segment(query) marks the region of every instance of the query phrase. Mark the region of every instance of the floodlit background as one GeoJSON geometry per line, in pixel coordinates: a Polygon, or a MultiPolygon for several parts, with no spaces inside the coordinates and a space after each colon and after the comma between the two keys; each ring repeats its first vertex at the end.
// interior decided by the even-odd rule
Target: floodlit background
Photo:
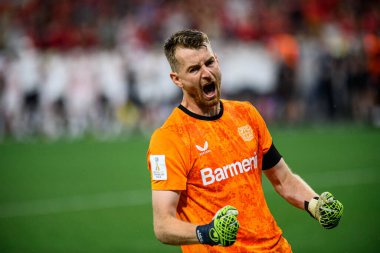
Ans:
{"type": "Polygon", "coordinates": [[[329,231],[324,230],[305,213],[292,207],[279,198],[264,178],[264,185],[268,203],[279,224],[296,252],[376,252],[376,244],[380,239],[378,231],[380,205],[377,199],[380,157],[380,5],[378,1],[298,0],[240,0],[186,1],[164,0],[0,0],[0,252],[180,252],[179,248],[160,244],[153,236],[149,174],[146,167],[145,157],[150,135],[181,101],[181,93],[169,78],[169,68],[162,50],[163,42],[171,33],[184,28],[197,28],[207,33],[218,56],[223,73],[223,98],[251,101],[259,110],[267,122],[277,146],[295,172],[301,175],[319,192],[330,190],[345,204],[345,213],[339,228],[329,231]]]}

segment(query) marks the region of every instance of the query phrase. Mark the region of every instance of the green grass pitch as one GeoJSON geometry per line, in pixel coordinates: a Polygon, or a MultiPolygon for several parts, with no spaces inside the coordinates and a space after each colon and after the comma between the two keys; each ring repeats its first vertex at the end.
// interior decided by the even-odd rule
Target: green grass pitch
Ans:
{"type": "MultiPolygon", "coordinates": [[[[145,158],[148,140],[140,135],[112,141],[98,141],[88,138],[83,140],[47,142],[43,140],[21,143],[7,139],[0,143],[0,253],[18,253],[105,252],[109,253],[124,252],[180,252],[179,247],[163,245],[156,240],[153,233],[149,174],[146,167],[145,158]]],[[[380,130],[363,127],[347,126],[317,128],[309,127],[292,129],[272,128],[272,134],[276,145],[294,172],[300,175],[318,192],[329,190],[345,205],[345,213],[338,227],[332,230],[325,230],[305,212],[292,207],[277,195],[264,178],[263,182],[267,201],[286,238],[292,245],[294,252],[377,252],[380,235],[378,231],[380,224],[380,203],[378,199],[378,184],[380,177],[380,130]]]]}

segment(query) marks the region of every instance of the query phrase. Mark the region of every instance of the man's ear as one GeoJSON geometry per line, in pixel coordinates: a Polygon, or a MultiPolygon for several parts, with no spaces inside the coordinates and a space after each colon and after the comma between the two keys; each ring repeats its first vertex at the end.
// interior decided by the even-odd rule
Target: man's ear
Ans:
{"type": "Polygon", "coordinates": [[[170,75],[170,77],[174,84],[180,88],[183,88],[182,82],[181,82],[179,77],[177,73],[175,72],[171,72],[170,75]]]}

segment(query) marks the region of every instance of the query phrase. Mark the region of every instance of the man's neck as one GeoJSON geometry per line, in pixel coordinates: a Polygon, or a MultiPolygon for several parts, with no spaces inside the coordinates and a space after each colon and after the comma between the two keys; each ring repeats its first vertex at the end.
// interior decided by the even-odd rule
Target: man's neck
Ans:
{"type": "Polygon", "coordinates": [[[203,108],[197,106],[193,106],[182,100],[181,105],[190,111],[198,115],[209,117],[211,117],[217,115],[220,111],[220,101],[214,106],[203,108]]]}

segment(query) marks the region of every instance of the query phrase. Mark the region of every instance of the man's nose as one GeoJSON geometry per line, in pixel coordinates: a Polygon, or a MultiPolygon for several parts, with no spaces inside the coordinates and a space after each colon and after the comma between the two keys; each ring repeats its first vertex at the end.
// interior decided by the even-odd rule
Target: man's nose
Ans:
{"type": "Polygon", "coordinates": [[[205,66],[204,65],[201,69],[202,73],[201,71],[201,76],[203,79],[207,79],[208,80],[212,78],[212,75],[210,69],[205,66]]]}

